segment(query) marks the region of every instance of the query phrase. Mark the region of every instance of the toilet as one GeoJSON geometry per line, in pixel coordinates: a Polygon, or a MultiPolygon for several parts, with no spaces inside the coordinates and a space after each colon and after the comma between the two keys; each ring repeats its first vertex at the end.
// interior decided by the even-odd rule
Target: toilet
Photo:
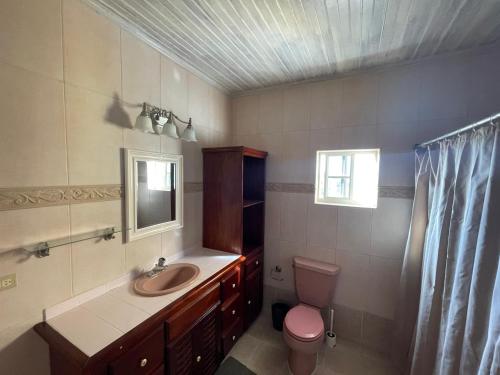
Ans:
{"type": "Polygon", "coordinates": [[[320,309],[328,306],[331,301],[337,276],[341,268],[336,265],[302,257],[294,257],[293,261],[295,280],[295,286],[299,304],[291,309],[287,314],[284,321],[283,330],[284,339],[289,348],[288,361],[290,371],[295,375],[310,375],[314,370],[316,366],[317,354],[323,344],[325,328],[320,309]]]}

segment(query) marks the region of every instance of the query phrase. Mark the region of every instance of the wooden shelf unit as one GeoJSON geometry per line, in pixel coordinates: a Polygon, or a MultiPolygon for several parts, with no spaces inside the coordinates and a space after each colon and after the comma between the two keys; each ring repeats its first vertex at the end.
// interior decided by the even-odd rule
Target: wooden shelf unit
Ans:
{"type": "MultiPolygon", "coordinates": [[[[260,313],[263,301],[263,279],[265,196],[265,160],[268,152],[242,147],[207,148],[203,149],[204,194],[203,199],[203,246],[209,248],[240,254],[246,257],[243,275],[243,292],[242,296],[243,320],[239,325],[231,328],[235,333],[230,337],[237,337],[254,322],[260,313]]],[[[227,345],[224,339],[222,345],[227,345]]]]}
{"type": "Polygon", "coordinates": [[[204,160],[203,169],[204,188],[203,207],[203,246],[214,249],[245,255],[249,255],[249,251],[257,247],[262,247],[264,242],[265,186],[265,160],[267,156],[266,152],[241,146],[237,147],[207,148],[203,149],[204,160]]]}

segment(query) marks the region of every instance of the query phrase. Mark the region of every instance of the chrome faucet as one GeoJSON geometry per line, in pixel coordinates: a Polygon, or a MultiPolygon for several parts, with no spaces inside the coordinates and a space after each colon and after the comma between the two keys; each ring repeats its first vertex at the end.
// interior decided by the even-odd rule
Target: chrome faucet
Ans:
{"type": "Polygon", "coordinates": [[[156,264],[152,270],[147,273],[147,276],[150,277],[154,277],[156,276],[166,268],[168,267],[165,263],[166,259],[164,257],[160,257],[157,264],[156,264]]]}

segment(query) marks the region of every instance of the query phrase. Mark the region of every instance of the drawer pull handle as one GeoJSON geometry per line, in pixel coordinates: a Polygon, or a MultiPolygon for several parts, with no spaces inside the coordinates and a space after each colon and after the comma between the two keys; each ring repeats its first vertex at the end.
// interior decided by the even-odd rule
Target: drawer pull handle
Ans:
{"type": "Polygon", "coordinates": [[[196,361],[199,362],[201,361],[201,356],[197,356],[196,361]]]}
{"type": "Polygon", "coordinates": [[[234,282],[232,285],[233,290],[236,286],[236,284],[234,282]]]}
{"type": "Polygon", "coordinates": [[[250,305],[251,304],[251,300],[248,300],[247,304],[250,305]]]}
{"type": "Polygon", "coordinates": [[[147,358],[143,358],[140,363],[141,368],[142,367],[145,367],[146,366],[148,362],[147,358]]]}
{"type": "Polygon", "coordinates": [[[232,310],[232,315],[235,315],[236,311],[234,310],[232,310]]]}
{"type": "Polygon", "coordinates": [[[259,265],[259,261],[258,260],[254,263],[257,265],[259,265]]]}
{"type": "Polygon", "coordinates": [[[232,337],[232,341],[235,341],[236,337],[234,334],[232,337]]]}

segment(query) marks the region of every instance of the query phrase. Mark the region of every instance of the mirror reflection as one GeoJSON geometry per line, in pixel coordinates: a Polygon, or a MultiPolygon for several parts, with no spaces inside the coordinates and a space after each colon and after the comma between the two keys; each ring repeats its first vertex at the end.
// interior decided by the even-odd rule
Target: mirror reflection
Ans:
{"type": "Polygon", "coordinates": [[[139,229],[176,220],[176,195],[177,183],[175,179],[176,175],[176,164],[173,162],[152,160],[146,161],[137,161],[137,228],[139,229]]]}

